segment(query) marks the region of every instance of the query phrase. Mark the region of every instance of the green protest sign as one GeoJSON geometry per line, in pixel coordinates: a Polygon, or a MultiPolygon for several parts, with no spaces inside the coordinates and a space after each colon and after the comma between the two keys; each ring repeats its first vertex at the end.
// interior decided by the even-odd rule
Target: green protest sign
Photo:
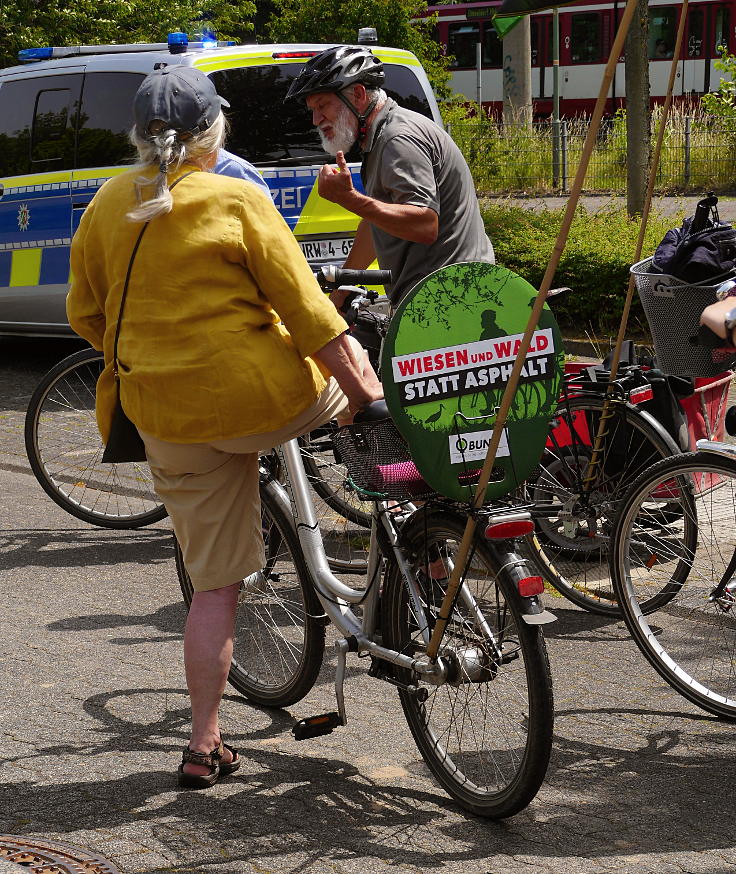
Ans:
{"type": "MultiPolygon", "coordinates": [[[[487,450],[498,409],[528,321],[537,291],[521,277],[496,265],[472,262],[443,267],[417,284],[401,303],[393,317],[382,351],[381,370],[387,405],[396,426],[408,444],[415,463],[426,482],[439,493],[457,500],[470,500],[487,450]]],[[[546,304],[525,362],[496,457],[493,474],[486,493],[488,498],[502,497],[524,481],[535,468],[543,452],[551,418],[556,407],[564,357],[561,336],[554,318],[546,304]]]]}

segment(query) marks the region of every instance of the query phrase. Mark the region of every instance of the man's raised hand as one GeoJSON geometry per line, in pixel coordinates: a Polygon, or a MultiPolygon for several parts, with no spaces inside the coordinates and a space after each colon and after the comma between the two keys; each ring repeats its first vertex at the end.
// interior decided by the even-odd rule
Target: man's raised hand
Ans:
{"type": "Polygon", "coordinates": [[[339,150],[336,155],[337,168],[327,164],[321,168],[318,178],[318,192],[320,196],[327,200],[349,208],[349,203],[355,191],[353,184],[352,177],[343,152],[339,150]]]}

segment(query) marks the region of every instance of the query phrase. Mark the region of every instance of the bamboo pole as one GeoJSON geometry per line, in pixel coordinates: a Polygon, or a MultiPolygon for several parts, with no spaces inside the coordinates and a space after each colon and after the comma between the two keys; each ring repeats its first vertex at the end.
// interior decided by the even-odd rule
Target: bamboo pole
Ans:
{"type": "MultiPolygon", "coordinates": [[[[632,19],[637,7],[638,0],[627,0],[625,8],[607,62],[579,164],[567,204],[560,230],[532,309],[518,353],[503,395],[472,505],[473,511],[482,506],[499,445],[529,347],[568,237],[599,128],[607,97],[632,19]]],[[[467,522],[437,621],[427,648],[427,655],[431,660],[437,657],[440,645],[461,580],[476,530],[475,512],[468,514],[467,522]]]]}
{"type": "MultiPolygon", "coordinates": [[[[634,257],[634,263],[640,261],[649,217],[667,122],[672,102],[672,97],[683,38],[689,0],[683,0],[667,87],[666,96],[650,165],[648,181],[634,257]]],[[[635,276],[630,272],[625,301],[611,365],[607,396],[613,392],[613,387],[619,368],[622,349],[635,287],[635,276]]],[[[608,427],[608,420],[612,417],[613,407],[609,404],[604,404],[593,445],[593,451],[586,467],[583,483],[585,489],[589,488],[595,476],[608,427]]]]}

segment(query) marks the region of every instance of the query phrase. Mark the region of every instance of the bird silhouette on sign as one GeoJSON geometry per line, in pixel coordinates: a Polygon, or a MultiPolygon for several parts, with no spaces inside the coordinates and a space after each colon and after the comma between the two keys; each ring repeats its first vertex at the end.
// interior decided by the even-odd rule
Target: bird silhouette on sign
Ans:
{"type": "Polygon", "coordinates": [[[432,424],[440,419],[444,408],[444,405],[440,402],[439,409],[425,420],[425,424],[432,424]]]}

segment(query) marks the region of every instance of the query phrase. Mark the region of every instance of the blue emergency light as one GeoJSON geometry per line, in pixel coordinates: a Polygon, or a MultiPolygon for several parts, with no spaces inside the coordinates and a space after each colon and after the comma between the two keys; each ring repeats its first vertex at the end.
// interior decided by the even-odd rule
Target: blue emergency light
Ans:
{"type": "Polygon", "coordinates": [[[169,50],[171,54],[177,54],[186,52],[188,47],[188,35],[183,32],[173,32],[168,34],[168,38],[167,41],[169,50]]]}
{"type": "Polygon", "coordinates": [[[53,47],[39,47],[20,50],[18,53],[18,60],[23,63],[35,61],[39,61],[51,59],[53,56],[53,47]]]}
{"type": "Polygon", "coordinates": [[[201,35],[202,48],[209,49],[216,48],[218,44],[216,36],[213,30],[209,28],[203,28],[201,35]]]}

